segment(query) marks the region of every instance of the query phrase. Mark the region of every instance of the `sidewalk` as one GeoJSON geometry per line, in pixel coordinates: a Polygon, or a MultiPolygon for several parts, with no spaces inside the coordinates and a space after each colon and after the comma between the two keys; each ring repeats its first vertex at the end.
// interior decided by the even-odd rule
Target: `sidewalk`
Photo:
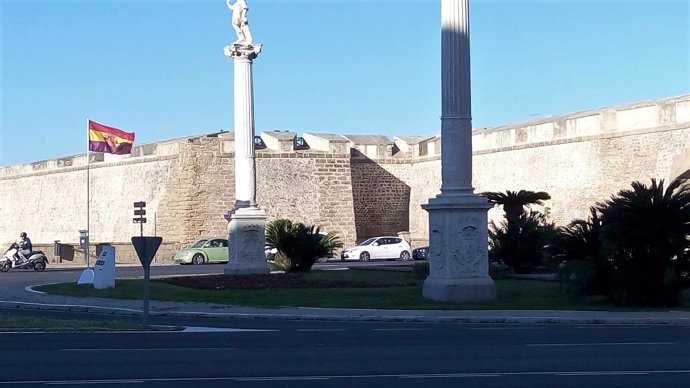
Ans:
{"type": "MultiPolygon", "coordinates": [[[[571,324],[641,324],[690,325],[690,312],[680,311],[626,312],[582,311],[516,310],[509,311],[487,310],[387,310],[361,309],[336,309],[297,307],[269,308],[245,307],[203,303],[189,303],[167,302],[150,300],[149,316],[173,316],[258,319],[359,321],[407,322],[470,323],[571,324]]],[[[4,301],[0,301],[0,307],[22,309],[101,313],[117,315],[142,315],[143,301],[94,298],[80,298],[43,294],[28,289],[11,291],[3,296],[4,301]]]]}

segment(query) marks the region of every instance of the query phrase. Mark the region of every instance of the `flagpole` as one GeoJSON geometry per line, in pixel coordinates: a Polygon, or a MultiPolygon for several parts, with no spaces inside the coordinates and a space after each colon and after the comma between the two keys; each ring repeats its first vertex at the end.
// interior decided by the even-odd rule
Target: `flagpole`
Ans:
{"type": "Polygon", "coordinates": [[[89,124],[90,120],[87,119],[87,142],[86,157],[87,161],[86,166],[86,211],[87,215],[86,226],[86,230],[80,230],[80,246],[84,249],[87,268],[83,270],[76,284],[94,284],[94,272],[90,267],[89,251],[90,243],[89,228],[90,230],[90,157],[89,124]]]}
{"type": "Polygon", "coordinates": [[[91,268],[90,267],[89,249],[90,245],[90,146],[89,148],[90,143],[89,118],[86,121],[86,134],[87,132],[86,151],[87,163],[86,172],[87,180],[86,184],[87,188],[87,204],[86,208],[87,212],[86,225],[87,234],[88,238],[86,244],[86,259],[87,269],[91,268]]]}

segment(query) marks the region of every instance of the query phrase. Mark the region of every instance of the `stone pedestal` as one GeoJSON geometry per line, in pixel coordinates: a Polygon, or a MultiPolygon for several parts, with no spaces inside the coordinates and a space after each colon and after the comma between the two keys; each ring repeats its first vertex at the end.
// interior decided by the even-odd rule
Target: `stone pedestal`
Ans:
{"type": "Polygon", "coordinates": [[[442,113],[441,117],[442,151],[441,159],[442,177],[441,194],[422,207],[429,212],[430,274],[423,285],[423,294],[425,298],[443,301],[482,301],[495,299],[496,295],[494,281],[488,276],[488,232],[487,211],[491,207],[486,198],[474,194],[472,184],[472,139],[468,0],[441,0],[442,50],[442,113]]]}
{"type": "Polygon", "coordinates": [[[429,242],[430,246],[429,259],[430,274],[425,281],[423,287],[423,294],[425,298],[442,301],[483,301],[496,299],[495,284],[488,274],[487,243],[488,239],[487,218],[487,211],[490,206],[485,198],[473,195],[454,197],[440,197],[432,199],[423,208],[429,212],[429,242]]]}
{"type": "Polygon", "coordinates": [[[265,260],[265,225],[267,217],[264,211],[256,207],[246,207],[237,209],[226,217],[230,220],[228,229],[229,261],[224,270],[225,274],[239,275],[248,274],[266,274],[271,272],[265,260]]]}
{"type": "Polygon", "coordinates": [[[253,80],[252,67],[253,61],[261,51],[262,44],[233,43],[224,48],[225,55],[234,61],[234,121],[235,143],[235,206],[225,217],[229,222],[228,229],[229,261],[224,270],[225,274],[260,274],[271,273],[265,259],[265,225],[267,217],[264,211],[258,207],[256,199],[256,170],[254,140],[253,80]]]}

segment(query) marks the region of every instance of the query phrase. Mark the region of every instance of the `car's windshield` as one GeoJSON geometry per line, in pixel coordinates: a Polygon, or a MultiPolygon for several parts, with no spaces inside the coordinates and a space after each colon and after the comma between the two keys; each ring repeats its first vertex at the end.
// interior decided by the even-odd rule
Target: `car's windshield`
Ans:
{"type": "Polygon", "coordinates": [[[194,243],[191,247],[192,248],[200,248],[209,240],[207,239],[203,239],[194,243]]]}
{"type": "Polygon", "coordinates": [[[370,238],[364,241],[357,245],[369,245],[375,241],[377,239],[375,238],[370,238]]]}

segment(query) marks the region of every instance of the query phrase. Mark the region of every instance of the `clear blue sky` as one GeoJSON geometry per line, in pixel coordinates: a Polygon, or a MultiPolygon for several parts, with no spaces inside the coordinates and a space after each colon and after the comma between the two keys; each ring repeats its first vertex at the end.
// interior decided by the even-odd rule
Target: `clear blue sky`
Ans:
{"type": "MultiPolygon", "coordinates": [[[[86,118],[136,133],[137,144],[233,129],[232,61],[223,55],[223,46],[236,39],[224,0],[141,1],[0,0],[1,46],[1,89],[0,165],[23,163],[86,152],[86,118]]],[[[376,0],[330,1],[247,0],[250,8],[249,21],[254,40],[265,45],[254,65],[256,131],[284,130],[346,134],[427,135],[440,134],[440,0],[376,0]]],[[[690,4],[687,0],[515,1],[470,0],[473,126],[484,127],[541,117],[690,93],[690,4]]]]}

